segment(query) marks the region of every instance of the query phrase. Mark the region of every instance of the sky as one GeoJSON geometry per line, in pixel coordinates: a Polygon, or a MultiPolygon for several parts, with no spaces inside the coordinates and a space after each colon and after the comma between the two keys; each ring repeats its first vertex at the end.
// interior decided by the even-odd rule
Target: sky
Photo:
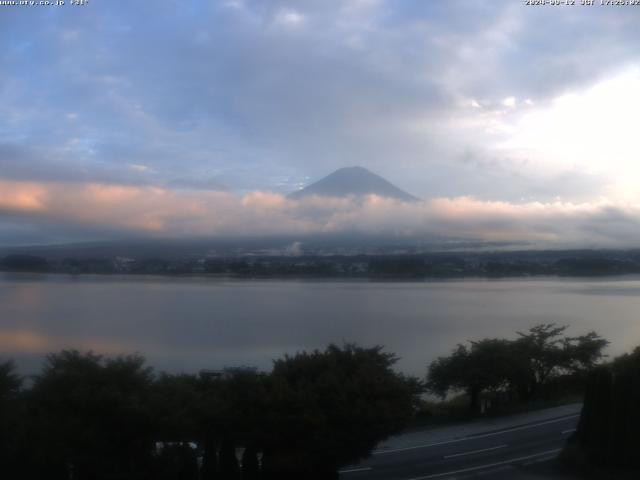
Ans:
{"type": "Polygon", "coordinates": [[[532,245],[606,247],[640,245],[640,51],[640,7],[607,5],[527,6],[520,0],[409,1],[405,0],[165,0],[158,2],[90,0],[80,7],[67,0],[64,5],[0,5],[0,246],[148,236],[161,237],[332,233],[352,231],[415,236],[434,234],[493,240],[530,241],[532,245]],[[371,196],[365,199],[286,199],[286,194],[343,166],[363,165],[423,200],[411,204],[371,196]]]}

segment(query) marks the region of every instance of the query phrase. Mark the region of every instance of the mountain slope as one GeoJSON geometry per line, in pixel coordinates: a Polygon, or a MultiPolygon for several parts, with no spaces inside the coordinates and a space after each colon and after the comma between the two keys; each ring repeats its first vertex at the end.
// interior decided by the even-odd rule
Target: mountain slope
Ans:
{"type": "Polygon", "coordinates": [[[333,197],[358,196],[373,194],[383,197],[393,198],[405,201],[415,201],[419,199],[400,189],[383,178],[362,167],[356,166],[354,167],[347,167],[339,169],[320,180],[311,184],[304,188],[290,194],[288,198],[298,199],[313,195],[333,197]]]}

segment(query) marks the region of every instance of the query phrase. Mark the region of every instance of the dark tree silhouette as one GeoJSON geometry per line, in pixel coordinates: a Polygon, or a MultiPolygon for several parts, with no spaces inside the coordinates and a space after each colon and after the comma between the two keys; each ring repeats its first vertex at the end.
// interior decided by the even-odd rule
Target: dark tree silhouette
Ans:
{"type": "MultiPolygon", "coordinates": [[[[631,353],[621,356],[609,365],[597,368],[589,375],[583,409],[577,431],[571,442],[580,449],[588,463],[601,467],[629,469],[640,473],[640,437],[637,433],[640,429],[640,412],[637,407],[640,403],[640,346],[631,353]]],[[[614,478],[614,474],[610,473],[608,478],[614,478]]],[[[627,475],[620,478],[633,478],[627,475]]]]}
{"type": "Polygon", "coordinates": [[[412,414],[416,398],[422,387],[416,379],[404,377],[391,369],[397,357],[383,351],[382,347],[362,348],[348,344],[341,347],[331,345],[324,351],[305,352],[276,361],[270,380],[268,416],[268,429],[272,434],[265,445],[263,463],[270,478],[294,478],[323,479],[336,478],[338,468],[369,454],[376,444],[387,436],[400,430],[412,414]]]}
{"type": "Polygon", "coordinates": [[[508,392],[524,401],[535,399],[550,380],[569,375],[584,377],[587,371],[594,367],[603,356],[602,351],[608,342],[593,332],[577,337],[561,337],[567,327],[557,327],[553,324],[542,324],[533,327],[525,333],[518,332],[519,337],[515,340],[491,339],[470,342],[470,346],[459,344],[449,356],[438,358],[429,365],[427,377],[427,387],[430,392],[444,397],[449,391],[463,391],[469,396],[471,412],[478,412],[480,396],[487,392],[508,392]]]}
{"type": "Polygon", "coordinates": [[[91,353],[84,354],[74,351],[65,351],[48,357],[41,374],[35,378],[34,384],[29,396],[30,436],[30,448],[43,456],[32,464],[36,469],[31,473],[34,478],[52,478],[48,472],[65,472],[65,478],[72,473],[76,480],[112,478],[146,478],[145,473],[149,468],[153,443],[153,432],[151,419],[145,406],[147,395],[152,378],[150,369],[144,366],[144,360],[137,356],[122,357],[106,360],[91,353]]]}
{"type": "Polygon", "coordinates": [[[155,471],[154,478],[158,480],[198,480],[198,469],[196,453],[192,447],[186,442],[178,442],[174,443],[168,443],[163,445],[155,463],[155,471]]]}
{"type": "Polygon", "coordinates": [[[189,375],[155,375],[140,356],[105,358],[90,352],[64,351],[49,356],[30,388],[22,390],[11,364],[0,364],[1,438],[5,458],[11,457],[15,468],[3,460],[3,474],[17,472],[8,478],[60,480],[171,480],[220,479],[233,480],[305,478],[311,480],[337,478],[338,468],[368,454],[379,441],[402,428],[412,415],[421,386],[416,379],[404,377],[391,369],[397,358],[378,347],[363,348],[352,345],[332,346],[323,351],[305,352],[275,361],[271,374],[240,371],[212,378],[189,375]],[[241,468],[236,455],[236,447],[244,448],[241,468]],[[198,467],[197,456],[202,456],[202,468],[198,467]]]}
{"type": "Polygon", "coordinates": [[[198,408],[200,404],[202,395],[199,389],[199,379],[194,375],[183,374],[173,375],[163,373],[157,377],[150,387],[150,394],[148,400],[147,407],[150,411],[154,422],[155,440],[166,442],[179,442],[190,441],[198,437],[198,433],[200,429],[200,417],[198,408]]]}
{"type": "Polygon", "coordinates": [[[593,332],[577,337],[562,337],[568,326],[557,327],[554,323],[537,325],[529,329],[527,333],[518,332],[519,337],[514,343],[514,354],[513,361],[517,368],[517,376],[511,379],[523,399],[530,400],[536,397],[541,389],[552,378],[569,372],[576,373],[583,373],[593,367],[603,356],[602,351],[609,342],[605,340],[593,332]]]}
{"type": "Polygon", "coordinates": [[[45,258],[31,255],[17,254],[13,254],[5,257],[0,264],[5,270],[12,271],[35,272],[43,272],[49,270],[49,264],[45,258]]]}
{"type": "Polygon", "coordinates": [[[252,445],[248,445],[245,449],[242,456],[242,480],[259,480],[260,476],[260,469],[258,459],[258,453],[256,447],[252,445]]]}
{"type": "Polygon", "coordinates": [[[240,468],[238,460],[236,456],[236,447],[233,439],[228,435],[222,442],[220,453],[219,465],[220,469],[220,480],[240,480],[240,468]]]}
{"type": "Polygon", "coordinates": [[[11,361],[0,362],[0,465],[8,478],[18,476],[22,465],[23,459],[19,458],[20,456],[19,442],[22,440],[20,434],[20,425],[18,421],[18,416],[20,411],[19,394],[22,383],[22,379],[15,371],[15,364],[11,361]]]}
{"type": "Polygon", "coordinates": [[[0,401],[3,402],[15,398],[22,384],[23,380],[15,371],[15,365],[13,361],[9,360],[4,362],[0,362],[0,401]]]}
{"type": "Polygon", "coordinates": [[[513,355],[511,345],[507,340],[491,339],[472,342],[470,347],[460,344],[455,349],[449,357],[440,357],[429,365],[427,387],[433,393],[443,397],[451,390],[459,390],[467,393],[470,400],[470,409],[474,412],[480,411],[480,396],[483,392],[505,388],[510,377],[513,373],[511,360],[513,355]]]}
{"type": "Polygon", "coordinates": [[[218,474],[218,460],[215,445],[211,438],[206,438],[204,444],[201,474],[201,480],[217,480],[220,478],[218,474]]]}

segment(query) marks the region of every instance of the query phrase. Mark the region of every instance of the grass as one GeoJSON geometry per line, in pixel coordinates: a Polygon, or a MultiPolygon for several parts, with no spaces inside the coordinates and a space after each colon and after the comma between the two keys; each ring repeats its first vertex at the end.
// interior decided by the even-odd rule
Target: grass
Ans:
{"type": "Polygon", "coordinates": [[[469,408],[469,397],[465,395],[457,395],[442,401],[424,399],[418,409],[410,426],[413,429],[467,422],[482,418],[495,418],[565,405],[582,402],[584,396],[580,393],[569,393],[553,397],[527,402],[516,402],[491,409],[482,414],[472,412],[469,408]]]}

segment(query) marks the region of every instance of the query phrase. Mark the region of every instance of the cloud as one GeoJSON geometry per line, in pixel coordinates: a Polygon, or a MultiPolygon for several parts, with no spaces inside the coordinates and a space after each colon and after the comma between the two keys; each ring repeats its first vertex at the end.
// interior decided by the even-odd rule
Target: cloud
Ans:
{"type": "Polygon", "coordinates": [[[604,201],[576,203],[558,201],[513,203],[502,201],[489,201],[466,197],[442,198],[406,203],[373,195],[362,198],[327,198],[315,197],[293,200],[276,193],[255,191],[242,195],[225,192],[210,192],[198,190],[174,190],[157,187],[96,184],[70,185],[62,183],[2,182],[0,188],[0,215],[11,218],[12,226],[18,221],[37,229],[53,223],[81,233],[99,230],[105,234],[117,232],[120,236],[173,238],[283,235],[298,236],[351,233],[421,239],[432,235],[490,241],[523,241],[547,247],[588,246],[628,246],[640,241],[640,204],[604,201]]]}
{"type": "MultiPolygon", "coordinates": [[[[480,1],[414,2],[399,0],[258,1],[190,2],[168,0],[162,4],[102,2],[80,9],[5,9],[0,24],[0,112],[0,176],[6,182],[30,182],[34,190],[12,200],[4,199],[4,209],[31,215],[100,228],[100,217],[109,228],[188,231],[250,231],[261,224],[257,203],[242,196],[266,189],[283,195],[344,165],[365,165],[422,198],[469,198],[515,205],[535,204],[632,205],[638,201],[636,186],[640,172],[634,162],[640,152],[632,127],[638,123],[639,32],[635,10],[606,8],[531,9],[511,1],[480,1]],[[103,197],[95,221],[68,205],[62,208],[55,183],[79,190],[67,203],[100,198],[87,184],[118,198],[114,185],[129,189],[142,226],[127,212],[111,214],[103,197]],[[173,219],[170,200],[184,206],[186,220],[173,219]],[[225,217],[234,215],[254,224],[244,226],[225,217]],[[211,219],[190,210],[211,208],[211,219]],[[227,191],[208,195],[210,189],[227,191]]],[[[265,211],[282,213],[283,226],[293,231],[331,229],[352,210],[310,202],[295,206],[264,196],[265,211]]],[[[21,230],[12,216],[13,232],[21,230]]]]}
{"type": "Polygon", "coordinates": [[[275,19],[275,23],[283,25],[286,27],[295,27],[299,26],[305,22],[305,17],[297,11],[290,9],[282,9],[276,14],[275,19]]]}
{"type": "Polygon", "coordinates": [[[25,330],[5,331],[0,330],[0,348],[9,354],[20,353],[47,353],[52,344],[46,336],[35,332],[25,330]]]}
{"type": "Polygon", "coordinates": [[[576,168],[601,178],[603,185],[601,192],[611,198],[629,198],[637,200],[637,183],[640,176],[640,168],[637,160],[640,155],[640,141],[634,130],[640,117],[640,68],[636,67],[622,72],[587,88],[556,97],[540,108],[527,108],[511,122],[512,131],[497,144],[497,148],[509,151],[514,158],[536,158],[535,168],[550,172],[576,168]]]}

